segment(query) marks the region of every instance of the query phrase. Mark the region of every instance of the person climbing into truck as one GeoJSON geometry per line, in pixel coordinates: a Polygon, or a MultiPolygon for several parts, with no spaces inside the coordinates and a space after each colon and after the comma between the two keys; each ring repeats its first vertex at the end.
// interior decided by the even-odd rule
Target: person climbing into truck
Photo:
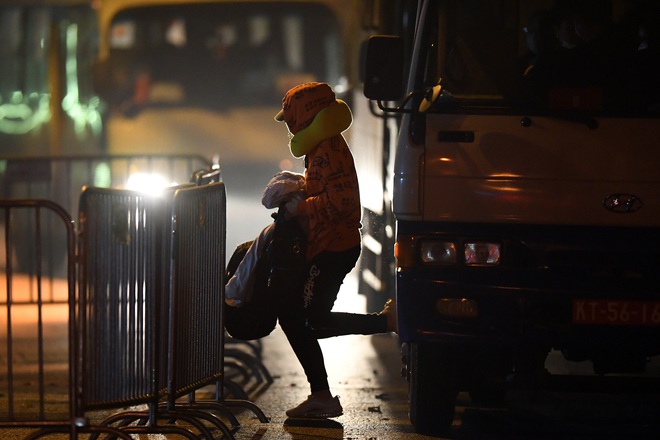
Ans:
{"type": "Polygon", "coordinates": [[[338,396],[333,396],[330,389],[322,351],[317,339],[352,334],[375,334],[397,331],[394,305],[390,299],[380,313],[362,314],[331,312],[344,278],[355,266],[361,251],[361,207],[357,175],[352,154],[342,134],[352,124],[352,114],[347,104],[338,98],[327,83],[312,82],[299,85],[291,89],[285,94],[281,111],[274,118],[285,123],[291,135],[289,146],[294,158],[305,157],[306,199],[294,198],[286,204],[286,217],[298,219],[307,231],[306,266],[299,281],[280,303],[279,323],[305,372],[312,393],[302,403],[286,412],[287,416],[293,418],[323,418],[340,416],[343,412],[338,396]]]}

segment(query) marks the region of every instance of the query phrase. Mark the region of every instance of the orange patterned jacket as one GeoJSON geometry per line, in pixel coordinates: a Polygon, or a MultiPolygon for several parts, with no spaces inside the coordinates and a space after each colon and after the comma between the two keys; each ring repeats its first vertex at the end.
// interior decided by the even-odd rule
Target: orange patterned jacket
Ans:
{"type": "Polygon", "coordinates": [[[360,244],[361,210],[358,181],[353,157],[345,140],[341,134],[323,141],[307,155],[306,181],[307,198],[299,203],[297,214],[309,217],[309,225],[307,255],[308,259],[323,251],[341,251],[349,249],[360,244]]]}

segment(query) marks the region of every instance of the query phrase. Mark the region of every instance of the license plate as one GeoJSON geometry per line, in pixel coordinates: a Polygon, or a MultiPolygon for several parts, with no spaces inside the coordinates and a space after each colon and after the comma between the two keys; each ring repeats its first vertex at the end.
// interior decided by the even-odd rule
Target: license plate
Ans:
{"type": "Polygon", "coordinates": [[[573,300],[572,309],[572,320],[574,324],[609,325],[660,326],[660,301],[638,301],[616,300],[573,300]]]}

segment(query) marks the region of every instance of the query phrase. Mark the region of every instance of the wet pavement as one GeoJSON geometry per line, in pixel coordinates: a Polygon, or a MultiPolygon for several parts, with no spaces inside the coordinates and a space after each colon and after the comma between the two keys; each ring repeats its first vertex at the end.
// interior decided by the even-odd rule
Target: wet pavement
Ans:
{"type": "Polygon", "coordinates": [[[407,403],[405,382],[398,374],[399,363],[395,338],[389,335],[367,336],[348,336],[322,341],[331,387],[334,394],[339,395],[344,411],[343,416],[327,420],[301,420],[287,419],[285,411],[301,402],[309,393],[304,374],[288,345],[280,328],[264,340],[263,358],[273,377],[273,381],[254,401],[270,419],[270,423],[259,423],[256,417],[246,413],[239,415],[242,425],[235,434],[236,439],[318,439],[389,439],[404,438],[396,434],[408,433],[405,438],[426,438],[422,436],[413,436],[407,417],[407,403]]]}
{"type": "MultiPolygon", "coordinates": [[[[309,390],[304,374],[282,331],[277,327],[272,334],[260,341],[262,369],[255,368],[250,372],[250,365],[231,355],[226,358],[226,374],[267,417],[268,422],[263,422],[254,411],[239,407],[232,409],[240,425],[232,433],[238,440],[267,439],[419,439],[430,438],[415,434],[407,419],[407,384],[401,376],[398,343],[395,335],[389,334],[370,336],[355,335],[321,340],[332,391],[340,398],[345,413],[340,417],[324,420],[288,420],[284,412],[307,398],[309,390]],[[242,369],[233,368],[237,362],[242,369]]],[[[67,414],[67,384],[66,306],[56,306],[47,329],[47,347],[60,353],[48,358],[59,358],[57,372],[48,365],[47,388],[49,417],[56,413],[67,414]]],[[[349,312],[364,312],[365,299],[357,293],[357,281],[354,273],[346,280],[334,309],[349,312]]],[[[0,440],[24,438],[31,430],[0,429],[0,440]]],[[[230,351],[252,354],[253,348],[242,343],[228,342],[226,348],[230,351]]],[[[199,390],[196,394],[198,401],[214,395],[214,385],[199,390]]],[[[118,408],[112,411],[95,412],[87,414],[93,422],[98,422],[118,408]]],[[[29,338],[30,326],[28,321],[22,329],[27,333],[20,341],[24,344],[29,338]]],[[[30,354],[23,359],[28,370],[35,363],[30,354]]],[[[156,434],[138,436],[151,439],[174,438],[156,434]]],[[[21,411],[34,405],[32,401],[21,402],[21,411]]],[[[33,353],[28,343],[24,352],[33,353]]],[[[63,434],[52,438],[66,438],[63,434]]]]}
{"type": "MultiPolygon", "coordinates": [[[[397,336],[389,334],[369,336],[355,335],[320,340],[325,357],[331,391],[340,397],[344,412],[342,416],[326,420],[305,420],[287,419],[285,411],[303,401],[310,392],[303,371],[279,326],[272,334],[262,340],[263,348],[262,360],[272,376],[272,382],[258,391],[254,401],[270,419],[270,423],[262,423],[252,414],[246,411],[238,415],[242,425],[234,434],[237,439],[311,439],[423,439],[432,438],[415,434],[407,418],[407,384],[400,374],[401,366],[397,336]]],[[[347,279],[335,306],[335,310],[354,312],[364,312],[364,298],[356,293],[356,282],[354,274],[347,279]]]]}
{"type": "MultiPolygon", "coordinates": [[[[336,439],[359,440],[421,440],[434,438],[414,433],[408,419],[407,382],[400,376],[399,346],[396,336],[389,334],[370,336],[354,335],[321,340],[332,392],[340,397],[344,412],[342,416],[326,420],[288,420],[285,411],[301,402],[309,393],[304,374],[281,330],[277,327],[272,334],[260,341],[260,364],[247,362],[237,354],[251,354],[254,348],[241,343],[227,342],[226,374],[239,398],[239,391],[266,415],[267,421],[260,420],[256,412],[242,406],[231,408],[239,425],[231,432],[237,440],[317,440],[336,439]]],[[[466,393],[459,393],[456,418],[450,430],[443,438],[471,440],[492,439],[660,439],[660,391],[654,394],[632,392],[627,394],[562,392],[550,389],[540,390],[511,390],[500,407],[480,407],[472,403],[466,393]]],[[[50,316],[45,349],[50,359],[60,359],[47,365],[46,391],[48,399],[46,410],[47,414],[67,414],[67,389],[66,306],[53,306],[50,316]]],[[[23,348],[14,373],[19,377],[12,392],[19,393],[30,384],[28,377],[34,366],[34,347],[30,346],[29,337],[34,330],[26,316],[16,340],[23,348]]],[[[357,294],[357,281],[354,273],[347,278],[334,310],[350,312],[364,312],[365,298],[357,294]]],[[[31,430],[0,428],[0,440],[24,439],[31,430]]],[[[3,369],[0,373],[0,412],[5,413],[4,403],[8,392],[6,377],[3,369]]],[[[546,365],[555,373],[577,372],[560,369],[560,353],[552,353],[546,365]]],[[[155,440],[183,438],[179,436],[156,434],[142,434],[133,438],[155,440]]],[[[195,396],[200,400],[212,397],[215,389],[210,385],[198,391],[195,396]]],[[[126,409],[116,408],[109,412],[88,413],[91,421],[98,422],[113,412],[126,409]]],[[[21,400],[17,411],[35,410],[34,402],[21,400]]],[[[47,438],[66,439],[66,434],[47,438]]],[[[218,414],[229,424],[230,420],[226,415],[218,414]]],[[[5,325],[0,315],[0,328],[5,325]]]]}

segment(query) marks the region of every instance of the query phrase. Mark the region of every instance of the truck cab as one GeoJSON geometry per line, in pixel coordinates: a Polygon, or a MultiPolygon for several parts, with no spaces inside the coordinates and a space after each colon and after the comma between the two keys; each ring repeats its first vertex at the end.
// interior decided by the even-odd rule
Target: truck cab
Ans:
{"type": "Polygon", "coordinates": [[[391,205],[399,338],[410,387],[410,419],[418,433],[441,434],[452,425],[457,393],[464,390],[479,404],[500,402],[512,386],[542,386],[555,380],[545,364],[548,352],[561,353],[566,362],[590,362],[593,376],[644,374],[660,349],[660,177],[658,173],[660,125],[659,24],[657,6],[650,2],[576,1],[429,0],[404,2],[398,32],[370,37],[366,52],[364,92],[386,124],[396,121],[397,133],[390,169],[391,205]]]}

